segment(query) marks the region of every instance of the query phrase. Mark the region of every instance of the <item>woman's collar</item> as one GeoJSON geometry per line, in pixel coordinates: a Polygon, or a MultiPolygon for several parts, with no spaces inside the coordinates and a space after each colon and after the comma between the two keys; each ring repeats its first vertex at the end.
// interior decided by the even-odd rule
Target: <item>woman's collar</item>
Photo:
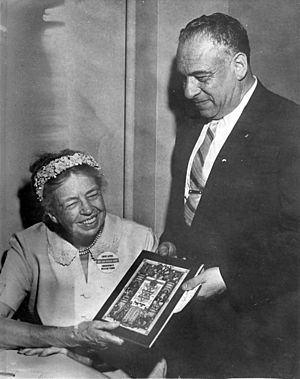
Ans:
{"type": "MultiPolygon", "coordinates": [[[[118,217],[107,213],[106,215],[105,222],[102,234],[95,244],[91,249],[91,251],[93,258],[97,258],[100,254],[106,251],[117,253],[118,249],[120,240],[122,232],[122,226],[121,219],[118,217]]],[[[61,237],[56,233],[47,228],[48,254],[59,264],[66,266],[70,265],[75,258],[78,254],[78,250],[70,243],[66,240],[61,237]]]]}

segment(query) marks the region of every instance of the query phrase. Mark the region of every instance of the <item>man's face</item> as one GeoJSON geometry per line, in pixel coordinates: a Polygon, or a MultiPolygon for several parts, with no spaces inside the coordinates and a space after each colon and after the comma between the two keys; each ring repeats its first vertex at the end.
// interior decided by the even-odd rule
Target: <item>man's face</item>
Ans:
{"type": "Polygon", "coordinates": [[[186,98],[192,100],[202,116],[211,119],[219,119],[231,112],[239,103],[238,81],[235,74],[234,66],[232,63],[232,56],[227,53],[224,46],[216,44],[206,36],[199,36],[188,40],[183,43],[179,44],[177,52],[177,67],[183,78],[184,91],[186,98]]]}

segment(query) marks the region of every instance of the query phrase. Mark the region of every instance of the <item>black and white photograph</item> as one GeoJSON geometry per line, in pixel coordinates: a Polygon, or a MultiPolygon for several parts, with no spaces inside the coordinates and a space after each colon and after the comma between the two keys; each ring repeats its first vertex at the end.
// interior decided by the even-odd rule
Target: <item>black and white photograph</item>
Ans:
{"type": "Polygon", "coordinates": [[[126,378],[223,379],[300,379],[300,57],[300,0],[0,0],[0,377],[54,379],[126,378]]]}

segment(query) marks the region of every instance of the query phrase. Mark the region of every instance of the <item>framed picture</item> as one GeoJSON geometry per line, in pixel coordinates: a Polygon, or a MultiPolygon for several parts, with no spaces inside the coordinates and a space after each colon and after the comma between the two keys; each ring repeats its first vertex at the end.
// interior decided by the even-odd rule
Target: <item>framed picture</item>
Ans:
{"type": "Polygon", "coordinates": [[[181,288],[183,282],[191,278],[197,274],[198,268],[194,263],[187,260],[177,258],[163,257],[157,254],[143,250],[101,309],[95,319],[100,319],[106,321],[116,321],[120,322],[120,327],[113,332],[124,339],[141,345],[145,347],[151,347],[166,324],[172,315],[174,309],[182,297],[184,292],[181,288]]]}

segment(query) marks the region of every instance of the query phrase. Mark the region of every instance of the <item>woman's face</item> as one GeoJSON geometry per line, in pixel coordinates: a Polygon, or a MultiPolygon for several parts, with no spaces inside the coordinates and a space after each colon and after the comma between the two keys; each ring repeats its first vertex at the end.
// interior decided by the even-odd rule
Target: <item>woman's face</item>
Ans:
{"type": "Polygon", "coordinates": [[[54,192],[55,204],[53,213],[49,215],[52,221],[60,225],[68,239],[72,243],[79,248],[89,245],[94,239],[97,233],[104,224],[106,213],[105,206],[100,187],[96,182],[94,178],[83,173],[72,173],[54,192]]]}

